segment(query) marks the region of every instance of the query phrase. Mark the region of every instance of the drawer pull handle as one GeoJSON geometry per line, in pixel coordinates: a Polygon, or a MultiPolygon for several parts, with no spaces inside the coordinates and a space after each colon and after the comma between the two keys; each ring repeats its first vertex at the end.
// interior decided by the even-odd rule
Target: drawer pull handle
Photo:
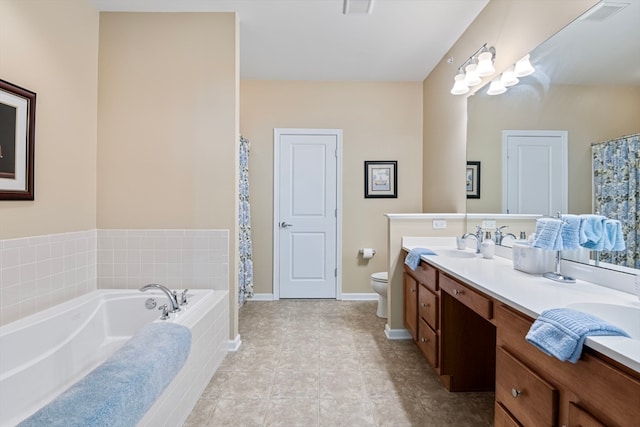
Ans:
{"type": "Polygon", "coordinates": [[[464,292],[463,291],[456,289],[453,290],[454,295],[460,295],[464,292]]]}
{"type": "Polygon", "coordinates": [[[411,289],[411,292],[414,293],[416,292],[416,289],[411,289]]]}
{"type": "Polygon", "coordinates": [[[426,308],[427,306],[428,308],[429,304],[423,303],[422,302],[422,307],[426,308]]]}
{"type": "Polygon", "coordinates": [[[421,342],[425,343],[429,342],[429,339],[427,338],[421,338],[421,342]]]}
{"type": "Polygon", "coordinates": [[[514,388],[512,388],[511,393],[514,398],[517,398],[521,396],[522,395],[522,391],[514,388]]]}

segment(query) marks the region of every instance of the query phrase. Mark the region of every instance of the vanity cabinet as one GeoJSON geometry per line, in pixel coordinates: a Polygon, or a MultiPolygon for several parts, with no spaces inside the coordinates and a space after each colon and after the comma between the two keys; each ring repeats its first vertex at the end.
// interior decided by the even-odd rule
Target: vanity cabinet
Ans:
{"type": "Polygon", "coordinates": [[[640,374],[586,346],[578,363],[563,362],[540,351],[524,339],[534,319],[422,260],[415,272],[405,266],[404,280],[405,294],[405,325],[430,365],[434,368],[445,388],[450,391],[468,391],[495,390],[494,427],[510,426],[613,427],[640,426],[640,374]]]}
{"type": "MultiPolygon", "coordinates": [[[[534,320],[512,308],[500,303],[496,311],[497,338],[496,363],[496,404],[502,406],[511,418],[524,426],[564,426],[568,427],[615,426],[628,426],[639,425],[640,415],[640,375],[586,347],[578,363],[563,362],[545,354],[526,341],[525,337],[534,320]]],[[[497,415],[494,423],[496,427],[514,425],[497,415]]]]}

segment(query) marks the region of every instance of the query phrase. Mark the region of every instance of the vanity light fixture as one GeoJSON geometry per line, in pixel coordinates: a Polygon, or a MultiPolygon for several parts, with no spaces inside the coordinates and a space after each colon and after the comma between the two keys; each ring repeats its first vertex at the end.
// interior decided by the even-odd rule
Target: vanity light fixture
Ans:
{"type": "Polygon", "coordinates": [[[530,60],[530,55],[528,54],[523,57],[523,58],[516,62],[514,69],[514,73],[516,77],[524,77],[533,74],[535,68],[531,65],[530,60]]]}
{"type": "MultiPolygon", "coordinates": [[[[455,95],[462,95],[468,93],[471,87],[480,84],[482,81],[481,77],[489,76],[495,72],[493,64],[496,52],[494,47],[487,47],[487,44],[485,43],[465,61],[458,67],[451,93],[455,95]]],[[[450,64],[454,58],[450,58],[446,61],[450,64]]]]}
{"type": "Polygon", "coordinates": [[[487,92],[488,95],[498,95],[506,92],[507,88],[503,85],[500,78],[499,77],[494,79],[493,79],[487,92]]]}

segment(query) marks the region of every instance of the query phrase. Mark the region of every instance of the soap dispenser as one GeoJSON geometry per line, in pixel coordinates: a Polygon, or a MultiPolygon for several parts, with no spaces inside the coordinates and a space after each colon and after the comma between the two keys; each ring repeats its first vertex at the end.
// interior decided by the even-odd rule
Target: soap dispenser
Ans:
{"type": "Polygon", "coordinates": [[[482,242],[481,245],[481,254],[482,254],[484,258],[491,259],[495,254],[495,244],[492,238],[491,233],[492,232],[486,232],[485,237],[482,242]]]}

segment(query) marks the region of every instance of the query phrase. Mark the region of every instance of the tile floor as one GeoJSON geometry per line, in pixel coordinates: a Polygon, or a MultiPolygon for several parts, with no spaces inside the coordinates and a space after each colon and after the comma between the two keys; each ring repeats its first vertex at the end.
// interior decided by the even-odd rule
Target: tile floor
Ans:
{"type": "Polygon", "coordinates": [[[239,330],[243,343],[238,352],[228,354],[202,395],[185,424],[186,427],[223,426],[245,427],[260,426],[312,427],[337,426],[363,427],[374,426],[492,426],[494,393],[449,393],[441,385],[412,341],[388,341],[384,334],[385,320],[375,317],[376,302],[352,302],[321,300],[281,300],[273,302],[248,302],[239,312],[239,330]]]}

